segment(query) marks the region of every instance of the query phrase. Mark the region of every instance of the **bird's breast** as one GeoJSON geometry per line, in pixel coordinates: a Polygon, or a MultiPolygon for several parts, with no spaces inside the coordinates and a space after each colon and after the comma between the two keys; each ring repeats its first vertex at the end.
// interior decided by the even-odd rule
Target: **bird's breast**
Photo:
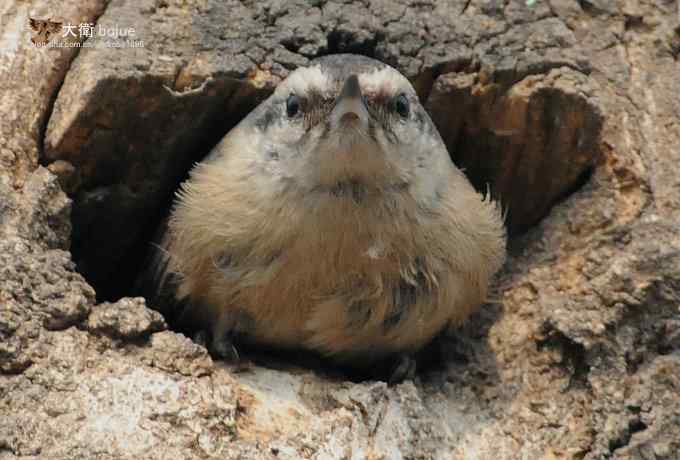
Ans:
{"type": "MultiPolygon", "coordinates": [[[[287,346],[305,345],[330,354],[341,354],[348,350],[371,349],[389,351],[420,346],[441,328],[451,314],[438,308],[446,295],[439,287],[442,266],[428,254],[426,231],[416,225],[418,219],[404,210],[364,207],[352,202],[352,196],[345,196],[333,203],[319,202],[289,234],[295,236],[283,239],[284,243],[274,256],[263,257],[261,264],[240,265],[238,260],[228,259],[230,267],[224,267],[213,284],[222,286],[209,303],[225,306],[225,315],[232,309],[248,312],[250,330],[245,332],[258,342],[287,346]]],[[[273,247],[270,243],[259,247],[273,247]]]]}

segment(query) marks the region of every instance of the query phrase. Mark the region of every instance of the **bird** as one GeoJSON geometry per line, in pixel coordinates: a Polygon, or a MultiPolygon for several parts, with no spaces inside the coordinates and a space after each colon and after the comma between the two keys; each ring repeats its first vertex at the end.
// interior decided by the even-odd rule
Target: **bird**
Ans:
{"type": "Polygon", "coordinates": [[[311,351],[325,361],[355,369],[389,368],[388,381],[398,382],[415,376],[415,354],[446,329],[461,324],[486,301],[490,283],[505,259],[506,236],[501,205],[487,193],[479,193],[454,164],[436,128],[408,79],[388,64],[361,55],[343,54],[320,57],[291,72],[267,98],[230,131],[206,157],[194,166],[177,192],[145,276],[154,302],[198,323],[199,330],[207,332],[209,348],[219,357],[234,357],[234,343],[254,343],[277,349],[311,351]]]}
{"type": "Polygon", "coordinates": [[[29,24],[31,28],[35,33],[31,38],[31,41],[34,45],[41,46],[47,45],[53,38],[56,33],[61,30],[64,23],[63,19],[57,18],[39,19],[31,17],[29,19],[29,24]]]}

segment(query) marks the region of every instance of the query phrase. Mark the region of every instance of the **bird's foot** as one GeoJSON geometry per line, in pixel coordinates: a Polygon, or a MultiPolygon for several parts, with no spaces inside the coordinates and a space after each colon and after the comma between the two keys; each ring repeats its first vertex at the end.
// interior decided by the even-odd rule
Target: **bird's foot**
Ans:
{"type": "Polygon", "coordinates": [[[219,359],[237,364],[242,360],[236,348],[230,339],[226,334],[209,336],[208,331],[202,330],[196,333],[193,338],[193,341],[207,348],[210,354],[219,359]]]}

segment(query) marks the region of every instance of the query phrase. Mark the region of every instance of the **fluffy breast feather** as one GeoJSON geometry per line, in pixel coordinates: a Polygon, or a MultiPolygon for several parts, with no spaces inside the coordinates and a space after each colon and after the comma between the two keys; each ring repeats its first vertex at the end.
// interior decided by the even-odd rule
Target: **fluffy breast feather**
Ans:
{"type": "Polygon", "coordinates": [[[484,301],[490,276],[501,266],[504,249],[503,225],[497,205],[481,198],[458,171],[451,168],[435,203],[417,202],[407,189],[374,196],[370,190],[359,204],[353,196],[299,195],[295,189],[274,183],[253,185],[249,171],[253,166],[248,155],[230,154],[198,166],[183,189],[170,221],[164,244],[167,255],[167,270],[177,281],[177,298],[198,308],[210,323],[220,323],[222,328],[241,327],[255,341],[284,346],[302,345],[342,359],[368,353],[377,356],[395,351],[417,349],[450,322],[459,323],[484,301]],[[236,324],[228,318],[249,318],[236,324]]]}

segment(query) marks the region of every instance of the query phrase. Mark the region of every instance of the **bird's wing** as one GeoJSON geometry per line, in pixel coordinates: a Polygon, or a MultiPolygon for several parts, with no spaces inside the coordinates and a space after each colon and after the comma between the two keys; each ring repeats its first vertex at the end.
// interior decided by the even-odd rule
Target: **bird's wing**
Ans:
{"type": "Polygon", "coordinates": [[[29,24],[32,29],[37,32],[40,32],[41,28],[41,27],[46,21],[33,18],[29,17],[29,24]]]}

